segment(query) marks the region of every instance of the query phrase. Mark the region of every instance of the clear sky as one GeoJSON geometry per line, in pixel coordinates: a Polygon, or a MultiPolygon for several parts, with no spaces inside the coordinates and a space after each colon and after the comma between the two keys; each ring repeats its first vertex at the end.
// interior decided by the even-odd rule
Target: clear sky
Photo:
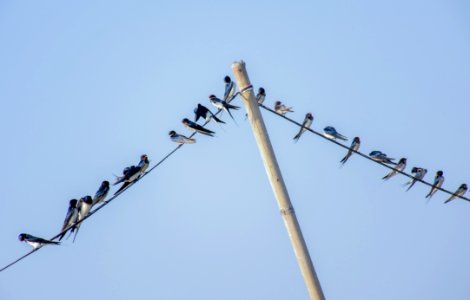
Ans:
{"type": "MultiPolygon", "coordinates": [[[[144,152],[155,163],[174,148],[167,135],[171,129],[188,135],[180,120],[185,117],[193,118],[193,108],[199,103],[210,106],[206,96],[223,94],[223,76],[231,74],[231,62],[244,58],[253,85],[266,87],[268,106],[278,99],[294,107],[292,117],[300,122],[308,111],[315,116],[313,128],[319,130],[330,124],[347,137],[361,136],[363,152],[380,150],[395,158],[408,157],[408,167],[421,166],[429,169],[428,180],[441,168],[446,176],[444,187],[454,190],[463,182],[470,183],[469,135],[470,87],[470,5],[463,1],[140,1],[0,1],[0,117],[2,172],[2,208],[0,212],[0,266],[28,252],[30,248],[16,239],[21,231],[49,238],[59,231],[70,199],[95,193],[103,179],[111,180],[128,165],[136,164],[144,152]]],[[[196,135],[197,144],[184,147],[152,173],[82,225],[75,244],[68,240],[60,246],[44,248],[0,275],[0,299],[47,299],[309,299],[243,109],[235,113],[238,126],[224,114],[227,125],[208,127],[218,133],[214,138],[196,135]]],[[[292,139],[298,128],[270,113],[262,112],[311,255],[327,299],[470,299],[470,263],[469,254],[470,203],[459,200],[443,205],[446,196],[439,192],[426,204],[427,187],[419,184],[406,193],[402,185],[407,180],[400,175],[382,183],[386,169],[355,156],[341,169],[338,164],[345,151],[313,135],[304,135],[297,144],[292,139]]]]}

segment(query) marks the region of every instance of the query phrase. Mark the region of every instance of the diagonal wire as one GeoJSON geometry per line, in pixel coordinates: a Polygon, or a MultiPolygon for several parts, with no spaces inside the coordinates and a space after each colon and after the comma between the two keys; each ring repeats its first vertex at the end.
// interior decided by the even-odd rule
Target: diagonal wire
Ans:
{"type": "MultiPolygon", "coordinates": [[[[64,230],[54,236],[49,240],[55,240],[64,233],[65,233],[73,227],[83,222],[107,205],[111,202],[118,197],[132,186],[138,182],[144,177],[146,176],[170,157],[182,147],[184,146],[184,144],[180,144],[171,151],[147,171],[138,179],[129,185],[121,191],[108,199],[101,205],[90,212],[89,214],[79,221],[78,221],[64,230]]],[[[32,250],[0,269],[0,273],[12,266],[34,253],[42,248],[42,246],[32,250]]],[[[194,132],[188,137],[191,138],[197,134],[197,132],[194,132]]],[[[221,111],[219,108],[214,115],[218,115],[221,111]]],[[[204,122],[203,127],[207,125],[211,120],[204,122]]],[[[236,97],[234,96],[232,99],[236,97]]]]}
{"type": "MultiPolygon", "coordinates": [[[[306,127],[292,119],[283,115],[278,113],[272,109],[267,107],[263,104],[259,104],[259,106],[268,111],[296,125],[303,128],[312,133],[345,149],[349,150],[351,148],[347,146],[334,140],[330,139],[326,137],[322,134],[310,128],[306,127]]],[[[352,150],[353,152],[362,157],[373,162],[383,166],[389,169],[394,170],[403,175],[411,179],[415,179],[411,174],[398,170],[393,167],[383,163],[377,161],[359,151],[352,150]]],[[[470,199],[466,197],[462,196],[455,195],[455,193],[441,187],[437,189],[443,192],[461,199],[468,201],[470,201],[470,199]]],[[[433,184],[426,181],[419,179],[415,180],[429,186],[433,188],[433,184]]]]}

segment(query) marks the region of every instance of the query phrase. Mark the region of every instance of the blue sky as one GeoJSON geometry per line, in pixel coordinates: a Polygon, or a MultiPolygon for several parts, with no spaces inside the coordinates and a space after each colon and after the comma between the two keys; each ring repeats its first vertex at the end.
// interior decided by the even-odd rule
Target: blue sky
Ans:
{"type": "MultiPolygon", "coordinates": [[[[470,7],[466,1],[295,1],[291,2],[251,1],[200,1],[191,4],[184,1],[85,1],[79,2],[45,1],[1,1],[0,6],[0,114],[3,208],[0,213],[1,266],[30,250],[16,239],[21,231],[49,238],[59,231],[70,199],[94,193],[103,179],[111,180],[127,166],[136,163],[144,152],[155,163],[175,147],[166,136],[171,129],[188,135],[180,120],[190,116],[197,103],[208,105],[207,95],[223,93],[223,77],[231,72],[231,62],[244,58],[253,85],[266,88],[268,106],[278,99],[294,107],[293,118],[301,122],[306,112],[314,114],[314,130],[331,125],[350,138],[361,136],[363,151],[381,150],[395,158],[407,157],[409,167],[420,166],[429,169],[428,180],[441,168],[446,176],[444,187],[453,190],[470,179],[468,149],[470,74],[470,7]]],[[[70,240],[57,247],[47,247],[0,274],[0,298],[7,300],[66,296],[70,300],[88,298],[125,299],[308,299],[306,290],[243,109],[235,113],[238,126],[224,113],[225,127],[210,126],[218,135],[213,138],[198,135],[196,145],[186,146],[131,189],[84,223],[74,245],[70,240]]],[[[429,188],[419,184],[407,193],[402,186],[406,178],[397,176],[384,183],[380,179],[388,170],[354,156],[341,170],[338,163],[345,151],[312,135],[304,135],[298,143],[291,141],[298,128],[271,114],[262,112],[309,250],[327,299],[468,299],[470,268],[468,235],[470,204],[459,200],[443,206],[446,196],[438,192],[427,205],[424,197],[429,188]]]]}

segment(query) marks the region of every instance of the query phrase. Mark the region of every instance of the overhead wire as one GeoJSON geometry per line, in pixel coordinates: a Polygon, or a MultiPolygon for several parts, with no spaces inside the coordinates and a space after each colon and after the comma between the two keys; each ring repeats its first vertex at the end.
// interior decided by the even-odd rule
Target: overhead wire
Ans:
{"type": "MultiPolygon", "coordinates": [[[[421,179],[417,179],[412,175],[388,165],[373,159],[360,151],[349,149],[351,148],[335,140],[326,137],[322,134],[308,127],[306,127],[296,121],[277,112],[263,104],[259,104],[260,107],[304,129],[309,132],[314,134],[349,151],[350,150],[359,156],[376,163],[391,170],[393,170],[409,178],[420,182],[433,188],[433,184],[430,183],[421,179]]],[[[121,191],[108,199],[101,205],[92,210],[87,216],[72,225],[75,226],[83,222],[114,200],[154,170],[186,144],[180,144],[161,159],[138,179],[121,191]]],[[[33,249],[17,259],[0,269],[0,273],[34,253],[43,248],[42,245],[41,247],[33,249]]],[[[441,187],[435,187],[439,190],[445,193],[470,202],[470,199],[466,197],[457,195],[455,193],[441,187]]],[[[57,234],[50,239],[51,240],[57,239],[61,235],[69,230],[72,226],[57,234]]],[[[236,96],[242,94],[238,92],[229,100],[233,100],[236,96]]],[[[218,115],[223,110],[218,109],[215,115],[218,115]]],[[[198,133],[194,132],[188,137],[191,138],[198,133]]],[[[203,127],[207,125],[210,121],[210,120],[204,123],[203,127]]]]}
{"type": "MultiPolygon", "coordinates": [[[[308,127],[306,127],[294,120],[284,115],[278,113],[274,110],[268,107],[263,104],[258,105],[265,110],[270,112],[298,126],[316,135],[349,151],[350,147],[339,142],[335,140],[331,139],[316,131],[308,127]]],[[[354,153],[370,161],[374,162],[391,170],[393,170],[409,178],[420,182],[431,187],[435,186],[433,184],[428,182],[421,179],[417,179],[412,175],[403,171],[401,171],[393,167],[383,163],[375,160],[363,153],[359,151],[353,150],[351,149],[354,153]]],[[[455,193],[441,187],[434,187],[441,191],[450,195],[452,195],[463,200],[470,201],[470,199],[466,197],[457,195],[455,193]]]]}
{"type": "MultiPolygon", "coordinates": [[[[82,219],[76,222],[64,230],[54,236],[49,240],[54,240],[71,229],[72,227],[77,225],[83,222],[107,205],[122,194],[132,186],[133,186],[138,182],[144,177],[146,176],[170,157],[181,148],[186,144],[180,144],[171,151],[161,159],[147,171],[142,174],[138,179],[130,184],[120,192],[115,194],[105,201],[99,206],[94,209],[86,216],[82,219]]],[[[25,254],[17,259],[1,268],[0,273],[7,269],[34,253],[43,248],[43,246],[35,248],[25,254]]],[[[188,137],[191,138],[197,134],[197,132],[194,132],[188,137]]],[[[221,111],[219,108],[214,115],[218,115],[221,111]]],[[[202,126],[205,127],[211,120],[205,122],[202,126]]]]}

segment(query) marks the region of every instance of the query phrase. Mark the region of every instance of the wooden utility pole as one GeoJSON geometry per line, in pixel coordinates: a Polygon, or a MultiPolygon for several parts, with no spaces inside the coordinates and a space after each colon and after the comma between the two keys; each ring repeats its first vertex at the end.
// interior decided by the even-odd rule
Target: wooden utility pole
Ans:
{"type": "Polygon", "coordinates": [[[252,129],[273,191],[275,196],[298,262],[311,299],[316,300],[325,300],[324,296],[314,268],[291,202],[279,167],[256,99],[243,61],[232,63],[232,68],[238,85],[241,97],[245,106],[252,129]]]}

